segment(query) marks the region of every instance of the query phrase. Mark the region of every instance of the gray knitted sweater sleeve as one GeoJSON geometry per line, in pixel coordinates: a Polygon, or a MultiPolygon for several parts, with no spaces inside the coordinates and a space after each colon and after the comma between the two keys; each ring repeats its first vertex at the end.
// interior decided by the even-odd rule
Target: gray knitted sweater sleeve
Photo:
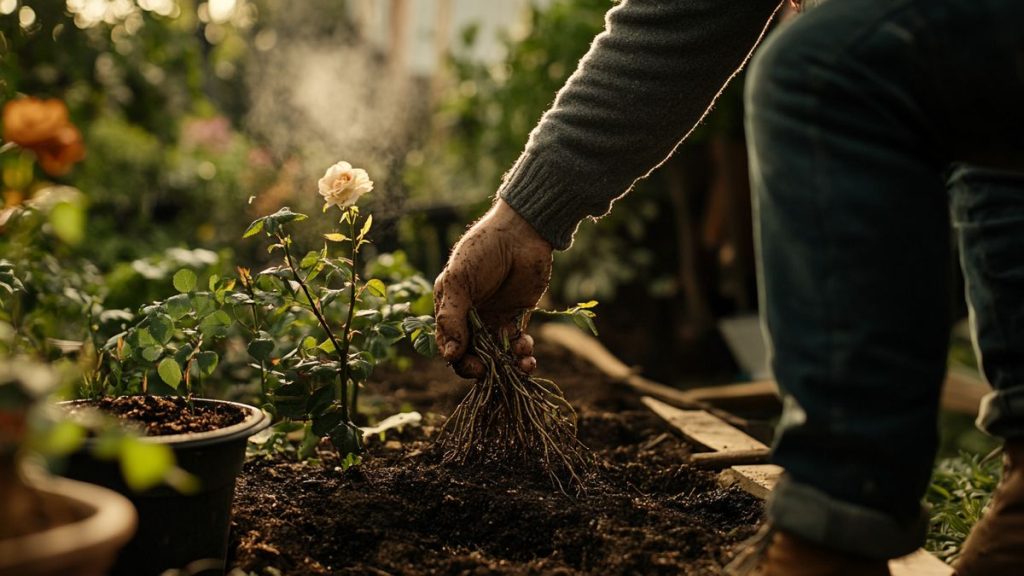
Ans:
{"type": "Polygon", "coordinates": [[[567,249],[581,219],[606,214],[614,200],[663,161],[700,120],[721,90],[747,59],[779,5],[780,0],[625,0],[606,15],[606,30],[597,36],[591,47],[530,136],[524,151],[505,178],[498,194],[557,249],[567,249]]]}

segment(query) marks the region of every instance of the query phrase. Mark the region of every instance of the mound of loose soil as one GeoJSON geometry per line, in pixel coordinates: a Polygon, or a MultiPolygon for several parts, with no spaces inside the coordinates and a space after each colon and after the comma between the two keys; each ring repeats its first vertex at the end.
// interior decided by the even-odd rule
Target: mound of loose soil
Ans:
{"type": "Polygon", "coordinates": [[[439,362],[422,362],[406,373],[382,373],[366,394],[385,416],[399,408],[419,410],[426,415],[424,426],[389,435],[387,441],[372,440],[360,469],[341,472],[327,456],[324,466],[290,462],[280,458],[248,461],[236,489],[232,537],[233,565],[257,574],[602,574],[711,574],[721,562],[725,548],[753,534],[762,514],[761,502],[738,490],[718,488],[713,475],[686,466],[689,449],[630,395],[587,366],[559,351],[539,347],[540,375],[556,380],[579,411],[580,439],[593,450],[599,463],[587,478],[588,492],[572,499],[553,489],[547,477],[514,470],[453,468],[440,464],[441,456],[432,443],[438,426],[469,388],[439,362]]]}
{"type": "Polygon", "coordinates": [[[141,427],[147,436],[158,436],[210,431],[241,423],[245,418],[245,412],[234,406],[227,404],[213,404],[195,403],[191,405],[185,397],[157,396],[137,396],[107,397],[93,401],[85,402],[75,405],[95,408],[129,423],[141,427]]]}

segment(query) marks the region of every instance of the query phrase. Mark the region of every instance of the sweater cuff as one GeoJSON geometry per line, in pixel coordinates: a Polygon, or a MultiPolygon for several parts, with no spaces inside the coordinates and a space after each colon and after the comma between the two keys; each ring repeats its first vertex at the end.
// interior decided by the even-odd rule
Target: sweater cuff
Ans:
{"type": "Polygon", "coordinates": [[[571,246],[576,229],[583,218],[592,215],[585,199],[577,189],[584,180],[573,178],[565,166],[556,166],[539,156],[524,152],[505,176],[497,195],[521,216],[546,240],[557,250],[565,250],[571,246]]]}

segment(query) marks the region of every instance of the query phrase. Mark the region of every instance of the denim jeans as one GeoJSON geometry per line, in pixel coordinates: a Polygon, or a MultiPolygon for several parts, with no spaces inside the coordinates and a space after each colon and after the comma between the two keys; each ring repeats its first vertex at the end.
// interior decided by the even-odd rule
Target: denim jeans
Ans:
{"type": "Polygon", "coordinates": [[[830,547],[880,559],[907,554],[922,544],[928,521],[920,503],[929,480],[937,444],[937,413],[948,348],[952,245],[950,199],[967,283],[972,322],[985,373],[995,392],[985,400],[979,422],[991,434],[1024,438],[1024,176],[1012,170],[1024,169],[1024,6],[1022,0],[829,0],[775,29],[756,55],[746,82],[747,123],[755,204],[763,313],[775,375],[783,395],[784,409],[774,448],[774,460],[788,470],[769,502],[768,517],[776,527],[830,547]],[[959,163],[999,165],[1001,169],[970,167],[959,163]]]}

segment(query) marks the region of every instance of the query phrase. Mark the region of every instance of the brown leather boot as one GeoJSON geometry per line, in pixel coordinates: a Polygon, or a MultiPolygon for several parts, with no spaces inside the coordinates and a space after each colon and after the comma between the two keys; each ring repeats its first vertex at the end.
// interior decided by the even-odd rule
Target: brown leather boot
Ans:
{"type": "Polygon", "coordinates": [[[891,576],[887,561],[870,559],[851,555],[819,546],[801,538],[784,532],[778,531],[771,535],[771,539],[760,553],[754,552],[759,558],[754,562],[741,556],[726,568],[726,574],[731,575],[768,576],[891,576]]]}
{"type": "Polygon", "coordinates": [[[1024,439],[1006,442],[1004,449],[1002,478],[993,496],[988,510],[974,527],[963,547],[961,556],[955,567],[957,576],[1019,576],[1024,574],[1024,439]]]}

